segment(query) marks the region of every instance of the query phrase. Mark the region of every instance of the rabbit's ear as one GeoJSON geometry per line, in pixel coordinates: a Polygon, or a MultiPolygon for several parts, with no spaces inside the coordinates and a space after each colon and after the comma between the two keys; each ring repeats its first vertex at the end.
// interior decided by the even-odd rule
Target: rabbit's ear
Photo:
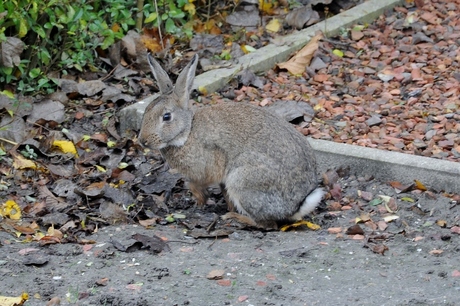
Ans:
{"type": "Polygon", "coordinates": [[[154,77],[157,82],[160,92],[160,93],[165,94],[169,93],[173,90],[173,85],[168,75],[158,62],[154,59],[150,53],[149,52],[147,56],[149,64],[154,77]]]}
{"type": "Polygon", "coordinates": [[[190,92],[192,88],[193,82],[198,61],[198,56],[199,55],[195,54],[192,59],[179,75],[177,79],[174,91],[176,93],[183,108],[189,108],[189,100],[190,92]]]}

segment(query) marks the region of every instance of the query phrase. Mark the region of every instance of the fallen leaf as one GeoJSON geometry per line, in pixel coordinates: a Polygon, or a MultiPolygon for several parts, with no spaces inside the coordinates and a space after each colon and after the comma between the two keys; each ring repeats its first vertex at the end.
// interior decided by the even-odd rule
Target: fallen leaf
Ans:
{"type": "Polygon", "coordinates": [[[422,191],[426,191],[427,189],[423,183],[418,180],[414,180],[416,189],[418,189],[422,191]]]}
{"type": "Polygon", "coordinates": [[[22,306],[29,298],[28,294],[26,293],[22,293],[21,296],[17,297],[12,297],[0,296],[0,305],[3,306],[22,306]]]}
{"type": "Polygon", "coordinates": [[[415,201],[415,200],[409,197],[402,197],[401,200],[404,201],[412,203],[416,202],[415,201]]]}
{"type": "Polygon", "coordinates": [[[164,241],[159,237],[155,235],[149,236],[141,234],[135,234],[130,237],[142,243],[143,246],[150,249],[151,251],[155,253],[159,253],[165,249],[169,251],[170,249],[167,243],[164,241]]]}
{"type": "Polygon", "coordinates": [[[354,225],[350,227],[346,230],[345,234],[350,235],[364,235],[364,232],[362,228],[357,224],[354,225]]]}
{"type": "Polygon", "coordinates": [[[458,270],[454,270],[452,273],[452,277],[460,277],[460,271],[458,270]]]}
{"type": "Polygon", "coordinates": [[[390,222],[395,220],[399,218],[399,216],[395,215],[391,215],[383,217],[383,220],[386,222],[390,222]]]}
{"type": "Polygon", "coordinates": [[[63,153],[70,153],[78,157],[78,154],[75,146],[73,143],[73,142],[65,140],[54,140],[53,142],[53,146],[63,153]]]}
{"type": "Polygon", "coordinates": [[[240,303],[245,301],[250,297],[246,295],[241,295],[243,296],[239,296],[237,300],[239,301],[237,302],[241,302],[240,303]]]}
{"type": "Polygon", "coordinates": [[[294,223],[285,225],[280,228],[280,230],[284,232],[284,231],[304,225],[308,227],[308,228],[312,230],[316,230],[320,229],[320,226],[311,222],[305,220],[301,220],[294,223]]]}
{"type": "Polygon", "coordinates": [[[379,254],[384,255],[385,251],[389,250],[389,249],[386,245],[382,244],[377,244],[375,245],[371,245],[370,248],[373,252],[379,254]]]}
{"type": "Polygon", "coordinates": [[[333,54],[341,58],[345,55],[344,54],[343,51],[342,51],[338,49],[334,49],[332,52],[333,54]]]}
{"type": "Polygon", "coordinates": [[[364,223],[371,220],[369,213],[362,213],[360,216],[355,218],[355,223],[364,223]]]}
{"type": "Polygon", "coordinates": [[[15,201],[11,200],[7,200],[0,208],[0,216],[14,220],[18,220],[22,217],[21,209],[17,203],[15,201]]]}
{"type": "Polygon", "coordinates": [[[413,184],[405,185],[398,181],[390,181],[389,184],[395,189],[397,193],[405,192],[412,188],[413,186],[413,184]]]}
{"type": "Polygon", "coordinates": [[[266,25],[266,29],[271,32],[278,32],[280,29],[282,25],[278,18],[274,18],[266,25]]]}
{"type": "Polygon", "coordinates": [[[291,74],[296,75],[301,75],[309,64],[315,52],[318,48],[318,41],[323,37],[323,33],[319,33],[310,39],[309,43],[299,51],[299,52],[286,62],[277,64],[280,69],[287,69],[291,74]]]}
{"type": "Polygon", "coordinates": [[[13,162],[13,167],[16,169],[37,169],[37,167],[36,163],[31,160],[27,159],[21,155],[19,154],[14,154],[13,157],[14,161],[13,162]]]}

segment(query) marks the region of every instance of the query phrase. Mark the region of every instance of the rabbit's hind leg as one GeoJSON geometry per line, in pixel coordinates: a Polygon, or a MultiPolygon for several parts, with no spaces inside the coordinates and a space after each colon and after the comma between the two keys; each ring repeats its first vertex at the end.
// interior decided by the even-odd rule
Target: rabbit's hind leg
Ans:
{"type": "Polygon", "coordinates": [[[206,202],[209,196],[206,187],[208,186],[204,186],[200,184],[193,182],[189,182],[189,189],[192,193],[196,200],[197,206],[202,207],[206,202]]]}

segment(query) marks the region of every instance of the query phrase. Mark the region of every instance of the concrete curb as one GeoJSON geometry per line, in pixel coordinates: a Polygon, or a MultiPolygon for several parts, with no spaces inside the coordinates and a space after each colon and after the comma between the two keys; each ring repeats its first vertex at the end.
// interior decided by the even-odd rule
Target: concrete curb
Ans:
{"type": "Polygon", "coordinates": [[[353,173],[359,175],[371,175],[375,178],[383,182],[398,181],[404,184],[413,183],[415,179],[419,180],[427,187],[439,191],[444,191],[454,193],[460,193],[460,163],[432,158],[376,149],[345,144],[322,140],[313,139],[309,139],[309,141],[315,151],[318,164],[318,171],[322,173],[331,168],[339,166],[349,166],[353,173]]]}
{"type": "MultiPolygon", "coordinates": [[[[440,191],[460,193],[460,163],[451,162],[437,159],[344,144],[321,140],[309,139],[317,155],[319,170],[322,173],[328,169],[340,166],[349,166],[353,174],[361,175],[370,175],[382,181],[399,181],[404,184],[412,183],[415,179],[419,180],[428,187],[440,191]]],[[[319,29],[328,36],[335,36],[340,30],[358,22],[364,23],[373,21],[386,10],[404,2],[404,0],[370,0],[358,6],[299,32],[284,37],[284,42],[283,46],[269,45],[241,58],[236,67],[213,70],[197,76],[194,83],[194,88],[203,87],[208,92],[214,92],[225,85],[241,67],[247,68],[255,72],[265,71],[272,68],[276,63],[283,62],[294,52],[302,48],[319,29]]],[[[119,116],[121,133],[130,130],[139,130],[144,110],[147,105],[157,97],[153,95],[120,111],[119,116]]]]}

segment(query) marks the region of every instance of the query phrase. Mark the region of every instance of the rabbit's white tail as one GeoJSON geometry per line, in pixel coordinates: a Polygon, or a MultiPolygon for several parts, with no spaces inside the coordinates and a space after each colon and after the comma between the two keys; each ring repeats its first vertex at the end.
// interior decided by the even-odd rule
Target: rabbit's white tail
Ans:
{"type": "Polygon", "coordinates": [[[293,220],[300,220],[306,215],[313,211],[317,206],[321,200],[325,192],[322,188],[317,188],[311,192],[305,199],[303,203],[300,207],[297,213],[295,213],[292,217],[293,220]]]}

